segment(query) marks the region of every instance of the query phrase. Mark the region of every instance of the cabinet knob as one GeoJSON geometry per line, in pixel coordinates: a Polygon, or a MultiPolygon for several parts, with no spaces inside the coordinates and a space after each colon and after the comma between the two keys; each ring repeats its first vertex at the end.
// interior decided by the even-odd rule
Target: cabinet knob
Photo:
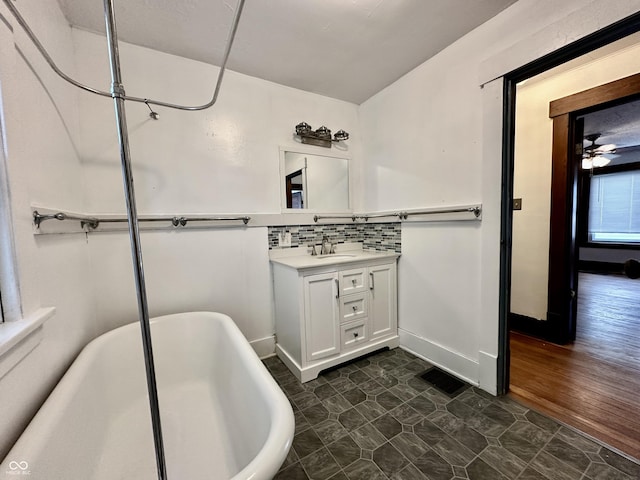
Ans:
{"type": "Polygon", "coordinates": [[[352,285],[355,286],[356,286],[357,282],[358,281],[354,278],[353,280],[352,278],[352,285]]]}
{"type": "Polygon", "coordinates": [[[353,336],[354,334],[354,337],[358,337],[358,332],[354,332],[353,336]]]}
{"type": "Polygon", "coordinates": [[[353,306],[352,307],[353,311],[356,312],[357,310],[357,306],[355,305],[353,306]]]}

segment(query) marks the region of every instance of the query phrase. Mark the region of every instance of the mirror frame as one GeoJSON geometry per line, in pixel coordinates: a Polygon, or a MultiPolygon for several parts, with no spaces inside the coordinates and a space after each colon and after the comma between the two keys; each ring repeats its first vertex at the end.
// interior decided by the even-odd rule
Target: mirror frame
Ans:
{"type": "Polygon", "coordinates": [[[352,158],[348,151],[340,151],[336,152],[327,149],[299,144],[294,146],[279,146],[279,153],[280,160],[279,165],[279,175],[280,205],[282,213],[310,213],[314,214],[321,213],[353,213],[353,181],[352,158]],[[348,182],[348,192],[349,204],[347,209],[326,211],[328,210],[300,208],[302,209],[287,208],[286,190],[285,183],[285,152],[290,152],[317,156],[321,156],[339,159],[343,159],[347,161],[348,182]]]}

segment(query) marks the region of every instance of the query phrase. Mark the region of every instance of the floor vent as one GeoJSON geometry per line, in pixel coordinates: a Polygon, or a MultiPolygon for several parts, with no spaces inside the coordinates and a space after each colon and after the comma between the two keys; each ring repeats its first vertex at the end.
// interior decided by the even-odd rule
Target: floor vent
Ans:
{"type": "Polygon", "coordinates": [[[422,379],[431,384],[436,388],[451,397],[455,397],[463,390],[467,387],[467,384],[444,371],[436,367],[432,367],[423,373],[419,375],[422,379]]]}

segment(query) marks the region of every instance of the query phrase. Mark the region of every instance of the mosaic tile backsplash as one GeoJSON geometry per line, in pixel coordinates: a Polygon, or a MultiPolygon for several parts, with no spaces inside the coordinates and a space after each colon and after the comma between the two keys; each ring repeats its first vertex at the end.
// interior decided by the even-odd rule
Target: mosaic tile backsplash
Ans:
{"type": "Polygon", "coordinates": [[[397,221],[387,223],[375,223],[302,225],[268,226],[268,235],[269,249],[292,248],[314,244],[321,244],[323,236],[327,236],[332,243],[337,244],[348,242],[362,242],[364,249],[374,249],[380,251],[393,251],[401,254],[401,224],[397,221]],[[291,235],[291,247],[282,247],[279,243],[280,234],[283,234],[288,231],[291,235]]]}

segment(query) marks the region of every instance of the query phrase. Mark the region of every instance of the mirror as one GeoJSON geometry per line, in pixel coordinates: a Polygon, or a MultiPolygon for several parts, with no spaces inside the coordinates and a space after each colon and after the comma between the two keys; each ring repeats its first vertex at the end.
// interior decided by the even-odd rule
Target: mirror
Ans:
{"type": "Polygon", "coordinates": [[[343,158],[289,151],[283,151],[283,159],[281,163],[281,189],[283,193],[282,206],[287,209],[302,209],[333,212],[349,210],[349,162],[347,158],[343,158]]]}

